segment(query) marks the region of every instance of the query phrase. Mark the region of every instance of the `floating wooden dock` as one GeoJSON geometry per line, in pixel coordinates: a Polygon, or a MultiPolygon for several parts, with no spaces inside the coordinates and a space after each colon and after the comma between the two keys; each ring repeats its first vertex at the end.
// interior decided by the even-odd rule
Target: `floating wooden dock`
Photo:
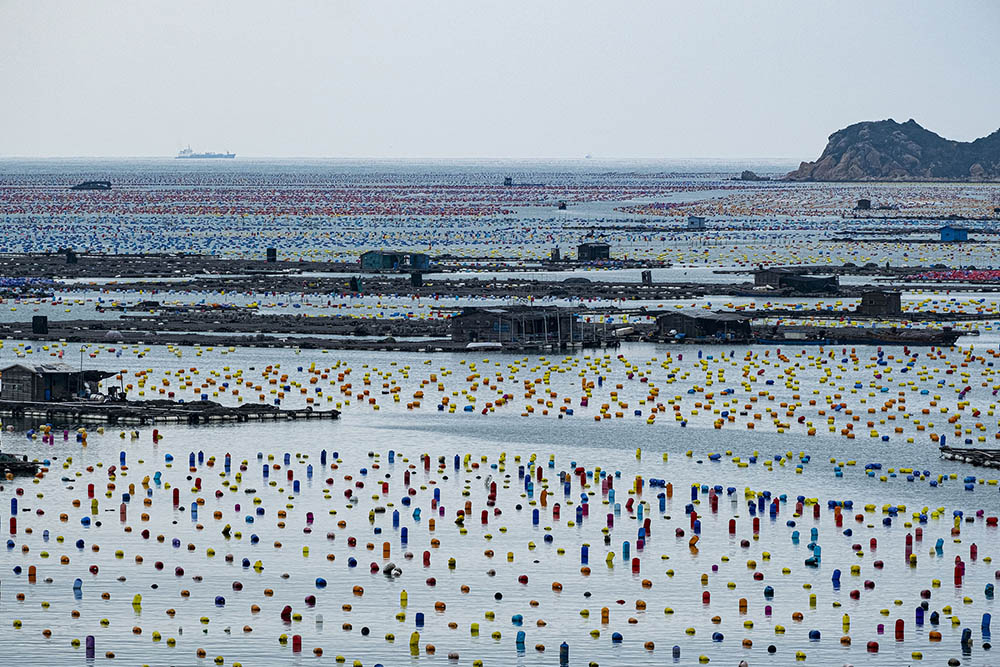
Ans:
{"type": "Polygon", "coordinates": [[[42,468],[42,464],[35,461],[29,461],[26,456],[19,457],[8,453],[0,452],[0,472],[8,479],[18,475],[36,475],[42,468]]]}
{"type": "Polygon", "coordinates": [[[970,448],[954,448],[943,445],[940,449],[940,453],[943,458],[967,463],[978,466],[994,468],[1000,468],[1000,449],[970,448]]]}
{"type": "Polygon", "coordinates": [[[198,424],[222,422],[274,421],[281,420],[339,419],[341,413],[336,410],[321,411],[310,408],[295,410],[287,410],[274,406],[258,404],[241,405],[237,407],[226,406],[210,401],[200,401],[185,403],[166,400],[105,403],[79,401],[67,402],[28,402],[4,400],[0,402],[0,415],[17,418],[40,419],[50,423],[72,424],[83,423],[98,423],[139,425],[163,423],[177,423],[198,424]]]}

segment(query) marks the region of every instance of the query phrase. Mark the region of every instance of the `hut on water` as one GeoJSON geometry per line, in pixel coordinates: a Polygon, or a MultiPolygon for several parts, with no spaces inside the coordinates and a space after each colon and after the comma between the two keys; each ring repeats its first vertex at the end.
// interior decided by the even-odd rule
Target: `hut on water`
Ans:
{"type": "Polygon", "coordinates": [[[964,228],[954,226],[949,224],[939,228],[940,240],[942,242],[964,242],[968,241],[968,230],[964,228]]]}
{"type": "Polygon", "coordinates": [[[574,310],[567,308],[523,306],[487,308],[468,307],[450,319],[450,331],[452,340],[456,342],[475,343],[491,342],[495,343],[532,346],[539,345],[563,345],[569,343],[593,344],[599,341],[601,337],[596,324],[582,322],[574,310]]]}
{"type": "Polygon", "coordinates": [[[701,340],[715,339],[738,342],[752,340],[751,319],[748,315],[743,314],[686,309],[666,312],[658,316],[656,320],[658,336],[664,339],[674,339],[681,338],[701,340]]]}
{"type": "Polygon", "coordinates": [[[10,401],[43,402],[71,400],[75,397],[84,397],[97,392],[99,381],[115,374],[114,373],[92,370],[77,370],[64,362],[38,364],[34,363],[15,363],[0,369],[0,400],[10,401]]]}
{"type": "Polygon", "coordinates": [[[809,293],[823,292],[824,293],[837,292],[839,288],[839,277],[835,275],[829,276],[818,276],[806,275],[788,267],[770,267],[757,269],[754,273],[754,284],[758,287],[786,288],[794,292],[809,293]]]}
{"type": "Polygon", "coordinates": [[[371,250],[360,255],[360,265],[362,270],[375,271],[409,271],[414,269],[425,270],[430,269],[430,256],[424,253],[415,253],[395,251],[371,250]]]}
{"type": "Polygon", "coordinates": [[[898,316],[902,314],[901,299],[901,294],[898,292],[883,290],[869,290],[862,293],[861,301],[856,311],[859,314],[871,316],[898,316]]]}
{"type": "Polygon", "coordinates": [[[577,255],[578,261],[598,261],[610,259],[610,244],[602,242],[585,242],[578,245],[577,250],[577,255]]]}

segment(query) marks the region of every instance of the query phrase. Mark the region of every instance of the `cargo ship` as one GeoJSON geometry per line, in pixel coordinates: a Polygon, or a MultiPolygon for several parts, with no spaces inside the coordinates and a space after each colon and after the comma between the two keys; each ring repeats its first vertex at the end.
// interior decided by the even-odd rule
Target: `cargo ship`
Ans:
{"type": "Polygon", "coordinates": [[[237,157],[235,153],[213,153],[215,152],[198,153],[194,152],[190,147],[181,150],[176,157],[179,159],[230,159],[237,157]]]}

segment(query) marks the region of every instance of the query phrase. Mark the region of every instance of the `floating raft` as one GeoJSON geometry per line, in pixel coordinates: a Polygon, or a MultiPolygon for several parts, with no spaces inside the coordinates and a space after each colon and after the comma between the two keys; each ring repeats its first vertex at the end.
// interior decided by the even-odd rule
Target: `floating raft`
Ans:
{"type": "Polygon", "coordinates": [[[755,342],[763,344],[804,345],[855,345],[900,346],[927,346],[948,347],[953,346],[962,333],[949,329],[943,330],[921,329],[841,327],[792,327],[781,326],[763,328],[755,330],[755,342]]]}
{"type": "Polygon", "coordinates": [[[29,461],[26,456],[17,457],[11,454],[0,452],[0,473],[13,476],[18,475],[34,475],[38,473],[41,468],[41,464],[33,461],[29,461]]]}
{"type": "Polygon", "coordinates": [[[201,401],[186,403],[166,400],[150,401],[132,401],[119,403],[73,402],[27,402],[6,400],[0,402],[0,415],[21,418],[44,419],[49,422],[128,424],[183,423],[194,424],[218,422],[241,422],[271,420],[339,419],[340,412],[336,410],[319,411],[308,408],[297,410],[284,410],[274,406],[255,404],[232,407],[209,401],[201,401]]]}
{"type": "Polygon", "coordinates": [[[1000,450],[996,449],[972,448],[954,448],[947,446],[941,446],[940,449],[941,456],[946,459],[968,463],[973,465],[994,468],[1000,468],[1000,450]]]}

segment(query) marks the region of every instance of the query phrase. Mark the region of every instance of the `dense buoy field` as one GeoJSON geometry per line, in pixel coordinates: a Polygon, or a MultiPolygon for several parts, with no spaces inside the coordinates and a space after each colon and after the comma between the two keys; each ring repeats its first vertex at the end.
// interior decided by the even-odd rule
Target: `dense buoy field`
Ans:
{"type": "MultiPolygon", "coordinates": [[[[152,316],[161,308],[357,319],[446,320],[463,307],[525,304],[631,309],[582,315],[587,322],[634,323],[637,308],[768,311],[767,323],[829,325],[806,311],[852,309],[856,297],[718,296],[664,300],[541,296],[362,294],[311,288],[308,281],[343,280],[345,275],[303,275],[302,291],[224,290],[199,286],[200,274],[147,281],[112,275],[56,281],[4,276],[0,320],[12,335],[0,342],[2,365],[61,363],[110,372],[99,389],[118,388],[130,399],[340,411],[341,419],[188,425],[51,423],[45,417],[3,418],[2,449],[41,461],[39,475],[0,480],[0,628],[20,664],[277,665],[641,665],[645,664],[988,665],[1000,663],[992,639],[1000,507],[1000,471],[941,458],[940,446],[995,447],[1000,443],[1000,300],[969,285],[997,281],[992,227],[984,221],[970,244],[928,244],[929,216],[985,216],[998,204],[993,186],[739,183],[717,172],[692,174],[664,164],[431,164],[355,162],[194,164],[141,161],[0,162],[0,253],[69,248],[95,252],[188,252],[259,259],[265,247],[278,247],[284,261],[352,261],[372,246],[452,254],[458,268],[441,277],[472,282],[506,276],[490,258],[512,261],[518,277],[639,282],[640,269],[596,265],[538,274],[531,267],[555,245],[571,250],[588,232],[611,243],[613,255],[661,262],[655,280],[731,284],[749,277],[716,272],[772,264],[920,266],[902,292],[903,315],[895,321],[839,318],[840,326],[954,327],[963,334],[953,347],[774,345],[673,345],[626,343],[615,349],[442,353],[298,349],[292,336],[279,347],[162,345],[153,330],[123,343],[118,332],[97,343],[21,339],[16,329],[35,315],[78,322],[152,316]],[[879,222],[843,217],[861,195],[922,220],[879,222]],[[66,183],[104,174],[117,184],[108,194],[67,192],[66,183]],[[708,216],[719,232],[678,232],[689,214],[708,216]],[[834,238],[875,227],[886,233],[869,243],[834,238]],[[941,313],[942,319],[907,320],[910,313],[941,313]]],[[[868,283],[870,276],[849,275],[843,285],[868,283]]]]}
{"type": "Polygon", "coordinates": [[[728,180],[727,165],[707,165],[707,173],[691,174],[686,164],[571,161],[550,163],[500,162],[490,164],[324,161],[236,161],[232,164],[178,164],[170,160],[66,162],[7,160],[0,163],[0,252],[34,252],[69,247],[84,251],[109,253],[178,252],[231,257],[260,257],[269,246],[277,248],[282,257],[314,261],[355,261],[363,251],[378,248],[448,254],[458,258],[539,260],[548,257],[552,246],[562,247],[567,257],[587,232],[611,243],[614,257],[669,262],[679,266],[754,266],[758,264],[868,264],[978,266],[998,264],[996,243],[940,244],[922,242],[947,215],[992,219],[1000,198],[992,185],[888,184],[741,183],[728,180]],[[69,192],[67,186],[96,173],[104,174],[116,184],[110,192],[69,192]],[[860,196],[892,207],[871,219],[853,219],[852,207],[860,196]],[[871,232],[907,234],[918,228],[928,233],[891,241],[875,235],[862,243],[836,239],[839,233],[871,232]],[[688,215],[709,216],[712,230],[694,233],[682,230],[688,215]],[[516,185],[501,186],[506,176],[516,185]]]}
{"type": "MultiPolygon", "coordinates": [[[[692,348],[654,359],[627,345],[619,354],[472,359],[457,355],[418,361],[385,353],[333,353],[180,348],[116,349],[92,349],[94,367],[144,366],[120,379],[148,396],[239,401],[231,389],[255,377],[246,399],[298,406],[329,391],[345,414],[339,423],[140,428],[89,425],[78,431],[10,423],[5,449],[28,445],[49,463],[43,476],[5,483],[16,526],[8,536],[0,608],[17,638],[60,660],[86,655],[87,635],[95,637],[95,654],[154,664],[223,660],[223,664],[266,664],[295,655],[390,665],[413,658],[435,665],[457,652],[461,664],[554,664],[563,641],[570,646],[571,664],[671,661],[678,646],[680,664],[705,659],[724,664],[774,659],[866,664],[877,641],[880,664],[910,664],[918,652],[936,664],[951,657],[989,665],[981,622],[992,609],[998,490],[988,471],[938,459],[932,436],[979,438],[960,386],[942,388],[932,417],[869,388],[844,385],[842,397],[861,417],[801,400],[817,431],[784,414],[802,387],[785,370],[808,365],[808,356],[709,359],[692,348]],[[747,364],[765,370],[752,393],[736,382],[737,394],[765,416],[733,407],[734,421],[720,415],[730,396],[725,378],[747,364]],[[880,424],[889,440],[868,434],[868,405],[876,406],[874,422],[908,424],[902,435],[880,424]],[[510,385],[508,406],[487,383],[510,385]],[[927,432],[915,429],[921,418],[938,423],[927,432]],[[836,416],[829,428],[820,409],[836,416]]],[[[967,363],[970,352],[957,349],[924,356],[938,374],[967,363]]],[[[873,347],[850,374],[883,370],[873,347]]],[[[4,348],[34,358],[59,352],[7,342],[4,348]]],[[[935,398],[917,388],[902,397],[928,406],[935,398]]]]}

